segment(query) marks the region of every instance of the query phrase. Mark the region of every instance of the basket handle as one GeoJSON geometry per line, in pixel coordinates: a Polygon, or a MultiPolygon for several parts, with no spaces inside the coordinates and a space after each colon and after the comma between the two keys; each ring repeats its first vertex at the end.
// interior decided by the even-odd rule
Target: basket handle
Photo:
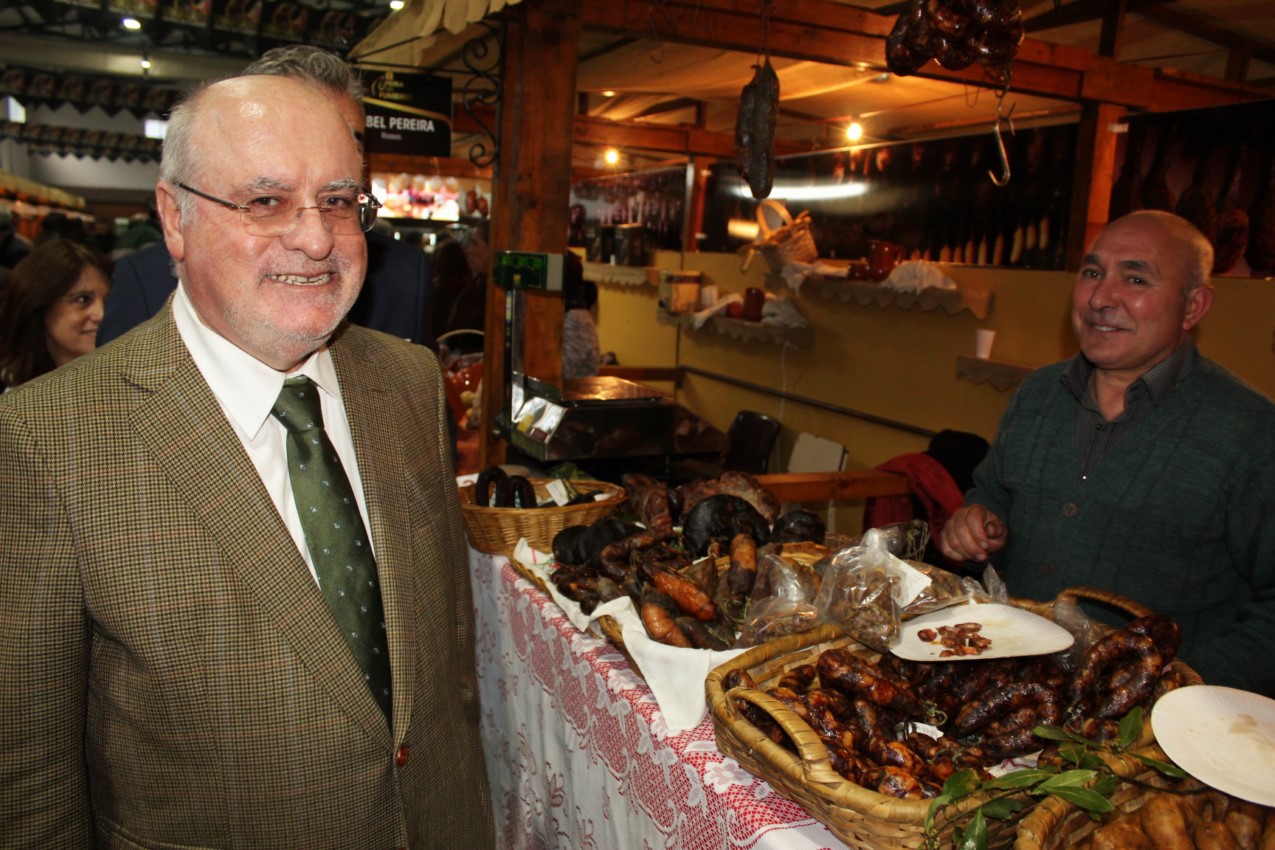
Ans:
{"type": "MultiPolygon", "coordinates": [[[[733,702],[736,698],[745,700],[766,713],[780,726],[797,748],[804,776],[808,782],[839,784],[848,781],[833,769],[825,746],[811,727],[780,700],[760,690],[744,687],[736,687],[725,693],[732,712],[739,712],[733,702]]],[[[788,753],[776,744],[777,749],[788,753]]]]}
{"type": "Polygon", "coordinates": [[[756,210],[756,216],[759,226],[760,237],[758,241],[764,241],[770,238],[772,234],[792,224],[793,219],[786,206],[773,199],[768,198],[761,201],[756,210]],[[771,210],[783,221],[780,227],[772,228],[766,215],[766,210],[771,210]]]}
{"type": "Polygon", "coordinates": [[[1073,586],[1063,590],[1057,595],[1058,599],[1073,603],[1079,600],[1086,600],[1100,602],[1120,609],[1134,618],[1138,618],[1148,616],[1154,613],[1152,609],[1126,596],[1106,590],[1089,586],[1073,586]]]}

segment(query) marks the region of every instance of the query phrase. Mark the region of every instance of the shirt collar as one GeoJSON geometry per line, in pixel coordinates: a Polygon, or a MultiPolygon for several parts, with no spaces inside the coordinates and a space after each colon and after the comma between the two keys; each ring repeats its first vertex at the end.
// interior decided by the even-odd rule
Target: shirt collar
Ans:
{"type": "MultiPolygon", "coordinates": [[[[1192,338],[1187,336],[1174,352],[1139,376],[1125,392],[1132,393],[1140,386],[1153,405],[1158,406],[1181,382],[1194,367],[1199,356],[1192,338]]],[[[1088,396],[1089,379],[1095,367],[1079,352],[1067,366],[1061,379],[1064,384],[1082,404],[1088,396]]]]}
{"type": "Polygon", "coordinates": [[[311,355],[296,369],[286,374],[278,371],[256,359],[205,325],[199,317],[179,281],[172,303],[172,311],[179,334],[189,350],[193,360],[228,416],[246,436],[254,440],[268,419],[286,377],[306,374],[328,395],[340,399],[339,385],[329,349],[326,345],[311,355]]]}

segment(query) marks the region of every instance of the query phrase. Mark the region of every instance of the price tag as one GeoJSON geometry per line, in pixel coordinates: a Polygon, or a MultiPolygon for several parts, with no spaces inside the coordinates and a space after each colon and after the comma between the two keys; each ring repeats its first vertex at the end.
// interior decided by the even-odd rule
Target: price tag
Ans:
{"type": "Polygon", "coordinates": [[[565,483],[560,479],[554,479],[545,487],[550,498],[559,506],[566,505],[570,498],[565,483]]]}

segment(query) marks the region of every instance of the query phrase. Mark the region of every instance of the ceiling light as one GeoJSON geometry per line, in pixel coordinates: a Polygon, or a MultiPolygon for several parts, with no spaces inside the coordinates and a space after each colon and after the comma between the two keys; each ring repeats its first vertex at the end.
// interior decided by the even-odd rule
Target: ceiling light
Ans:
{"type": "Polygon", "coordinates": [[[136,18],[126,17],[122,19],[121,23],[124,28],[128,30],[140,30],[142,25],[136,18]]]}
{"type": "Polygon", "coordinates": [[[147,58],[142,58],[140,62],[141,69],[148,70],[152,67],[151,61],[147,58]]]}
{"type": "Polygon", "coordinates": [[[392,11],[398,11],[402,9],[405,4],[404,0],[391,0],[389,5],[392,11]]]}
{"type": "Polygon", "coordinates": [[[605,90],[600,93],[603,97],[610,98],[616,96],[617,92],[613,90],[605,90]]]}
{"type": "Polygon", "coordinates": [[[620,159],[620,154],[618,150],[614,148],[608,148],[604,153],[604,160],[607,165],[614,166],[618,164],[620,159]]]}
{"type": "Polygon", "coordinates": [[[863,136],[863,126],[857,121],[852,121],[848,126],[846,130],[846,136],[849,142],[858,142],[863,136]]]}

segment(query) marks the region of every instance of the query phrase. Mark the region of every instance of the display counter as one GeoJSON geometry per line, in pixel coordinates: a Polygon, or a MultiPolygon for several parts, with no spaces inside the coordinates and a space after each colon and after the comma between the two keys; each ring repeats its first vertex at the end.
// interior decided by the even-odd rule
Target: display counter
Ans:
{"type": "Polygon", "coordinates": [[[670,735],[649,689],[610,642],[579,632],[550,598],[515,571],[506,558],[469,552],[476,615],[476,648],[484,748],[500,849],[555,848],[575,850],[772,848],[776,850],[844,850],[845,845],[808,814],[716,749],[711,718],[690,731],[670,735]]]}

